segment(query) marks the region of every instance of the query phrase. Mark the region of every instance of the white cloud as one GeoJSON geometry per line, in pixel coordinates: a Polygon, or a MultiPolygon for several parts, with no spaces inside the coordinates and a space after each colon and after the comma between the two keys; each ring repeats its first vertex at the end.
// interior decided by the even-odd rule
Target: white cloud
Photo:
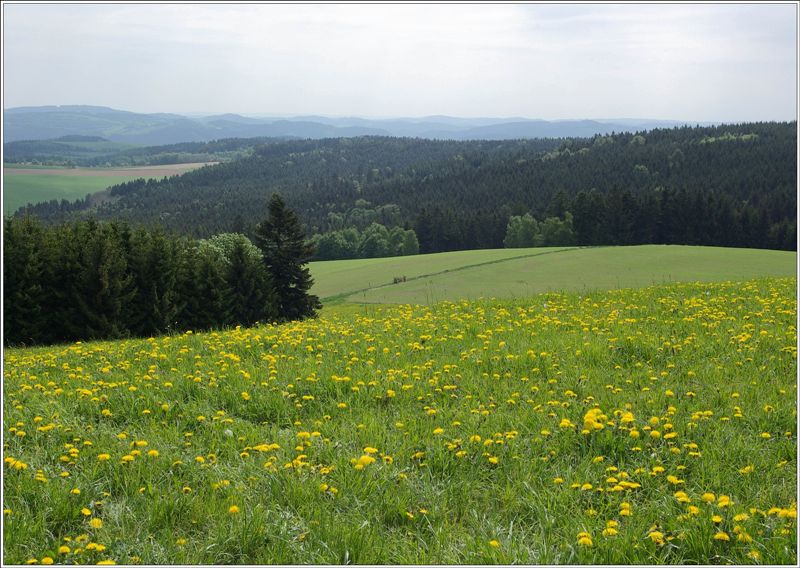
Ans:
{"type": "Polygon", "coordinates": [[[428,114],[522,116],[550,118],[636,116],[698,120],[794,119],[796,91],[795,6],[695,5],[200,5],[4,5],[4,10],[5,107],[27,104],[100,104],[139,111],[300,113],[398,116],[428,114]]]}

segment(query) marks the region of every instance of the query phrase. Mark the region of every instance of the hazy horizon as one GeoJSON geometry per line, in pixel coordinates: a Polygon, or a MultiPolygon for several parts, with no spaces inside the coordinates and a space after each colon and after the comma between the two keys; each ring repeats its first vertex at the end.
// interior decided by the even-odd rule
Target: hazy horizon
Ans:
{"type": "Polygon", "coordinates": [[[729,123],[733,121],[685,121],[680,118],[658,118],[639,116],[598,117],[588,116],[580,116],[565,118],[550,118],[538,116],[500,116],[482,115],[468,116],[447,114],[409,115],[370,115],[317,113],[313,112],[305,113],[276,113],[262,112],[198,111],[184,112],[179,110],[143,112],[100,104],[55,104],[23,105],[3,108],[3,111],[15,110],[25,108],[62,107],[103,107],[118,111],[129,112],[140,114],[173,114],[193,118],[216,116],[230,114],[253,118],[309,118],[320,117],[334,119],[397,120],[420,120],[440,118],[475,120],[481,119],[492,120],[509,120],[516,119],[530,121],[578,121],[587,120],[608,122],[617,121],[685,122],[718,122],[729,123]]]}
{"type": "Polygon", "coordinates": [[[3,108],[54,105],[104,106],[133,112],[202,115],[233,113],[248,116],[301,117],[421,118],[433,116],[559,120],[592,120],[646,119],[693,123],[708,122],[791,121],[797,119],[797,5],[470,5],[86,5],[4,4],[3,108]]]}

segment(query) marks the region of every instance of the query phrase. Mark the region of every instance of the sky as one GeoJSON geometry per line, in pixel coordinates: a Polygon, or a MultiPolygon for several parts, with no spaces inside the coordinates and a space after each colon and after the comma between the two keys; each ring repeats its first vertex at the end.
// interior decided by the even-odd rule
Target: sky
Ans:
{"type": "Polygon", "coordinates": [[[3,107],[75,104],[99,105],[138,112],[223,113],[281,116],[308,115],[382,117],[445,115],[468,117],[518,117],[552,119],[609,118],[641,118],[728,122],[797,119],[797,5],[695,4],[586,5],[568,4],[349,5],[201,4],[82,4],[3,4],[3,107]]]}

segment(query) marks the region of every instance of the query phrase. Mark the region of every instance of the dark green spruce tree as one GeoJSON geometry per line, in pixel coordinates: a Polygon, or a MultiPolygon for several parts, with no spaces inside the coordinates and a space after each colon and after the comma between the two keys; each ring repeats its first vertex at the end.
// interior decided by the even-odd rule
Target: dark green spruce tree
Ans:
{"type": "Polygon", "coordinates": [[[42,285],[44,267],[43,251],[44,237],[41,224],[32,218],[27,216],[19,219],[9,219],[5,221],[4,233],[4,268],[3,275],[5,296],[4,301],[4,335],[8,344],[28,344],[36,342],[46,330],[46,316],[42,308],[45,292],[42,285]]]}
{"type": "Polygon", "coordinates": [[[176,268],[176,294],[179,300],[178,312],[176,315],[177,327],[182,330],[201,330],[203,326],[197,315],[200,309],[201,300],[199,296],[200,290],[200,284],[198,280],[198,272],[200,257],[197,244],[193,242],[187,242],[183,247],[176,268]]]}
{"type": "Polygon", "coordinates": [[[239,325],[250,326],[256,323],[274,320],[278,316],[275,312],[275,305],[276,301],[275,292],[263,262],[256,262],[248,253],[246,243],[242,240],[235,240],[232,246],[228,262],[226,279],[229,292],[229,311],[232,322],[239,325]]]}
{"type": "Polygon", "coordinates": [[[194,274],[196,286],[196,293],[193,304],[188,307],[193,311],[191,316],[192,322],[191,329],[202,330],[221,327],[230,323],[229,298],[230,294],[225,277],[226,265],[220,254],[209,247],[199,247],[194,274]]]}
{"type": "Polygon", "coordinates": [[[125,320],[129,303],[136,293],[135,285],[129,271],[119,232],[111,225],[100,225],[90,220],[88,224],[88,238],[80,256],[80,266],[76,286],[73,290],[72,298],[78,308],[84,327],[80,336],[87,339],[116,338],[128,335],[130,331],[125,320]]]}
{"type": "Polygon", "coordinates": [[[273,283],[276,295],[278,317],[283,320],[294,320],[314,316],[321,306],[318,297],[309,293],[313,281],[306,265],[314,254],[314,247],[306,241],[305,235],[299,220],[295,213],[286,206],[282,198],[277,194],[273,194],[268,207],[269,217],[257,226],[255,236],[255,244],[261,249],[266,267],[273,283]]]}
{"type": "Polygon", "coordinates": [[[179,307],[177,303],[175,287],[178,265],[178,249],[176,239],[171,238],[158,228],[150,231],[136,229],[130,239],[131,245],[128,255],[128,265],[133,276],[136,292],[129,305],[128,324],[133,335],[142,336],[155,335],[164,332],[174,326],[179,307]]]}

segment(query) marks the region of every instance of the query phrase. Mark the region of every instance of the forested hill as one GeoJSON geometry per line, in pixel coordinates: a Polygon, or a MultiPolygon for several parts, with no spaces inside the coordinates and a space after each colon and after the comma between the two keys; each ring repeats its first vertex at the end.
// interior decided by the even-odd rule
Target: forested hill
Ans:
{"type": "Polygon", "coordinates": [[[376,137],[270,143],[257,148],[254,156],[160,181],[136,181],[111,188],[112,199],[92,208],[87,202],[42,204],[29,211],[49,221],[90,214],[102,219],[121,218],[140,223],[161,223],[170,229],[198,237],[231,230],[248,232],[264,211],[271,194],[278,191],[301,216],[310,234],[351,227],[361,228],[373,221],[415,229],[423,252],[502,246],[510,216],[531,213],[535,218],[571,216],[577,244],[681,243],[764,248],[796,248],[796,122],[672,128],[601,136],[587,139],[458,142],[376,137]]]}
{"type": "Polygon", "coordinates": [[[274,138],[240,138],[220,139],[207,142],[188,142],[158,146],[149,146],[139,147],[126,144],[113,142],[97,136],[66,136],[49,140],[28,140],[7,142],[3,144],[4,156],[4,163],[65,166],[96,167],[122,167],[184,163],[228,161],[250,155],[254,146],[270,141],[281,140],[274,138]]]}

